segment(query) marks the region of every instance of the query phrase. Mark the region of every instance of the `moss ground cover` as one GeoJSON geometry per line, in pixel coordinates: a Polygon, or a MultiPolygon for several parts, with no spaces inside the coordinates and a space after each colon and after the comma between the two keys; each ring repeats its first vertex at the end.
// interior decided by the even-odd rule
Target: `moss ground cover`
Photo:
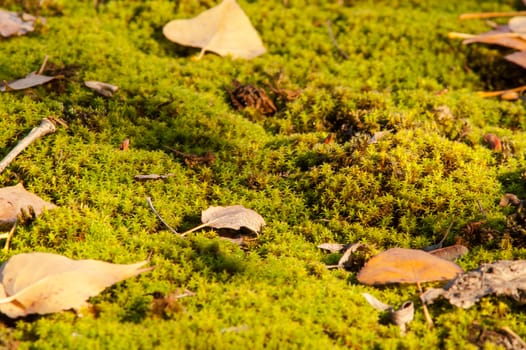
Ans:
{"type": "MultiPolygon", "coordinates": [[[[113,286],[92,300],[94,307],[81,318],[70,312],[16,320],[1,319],[0,342],[1,346],[39,349],[260,348],[284,349],[367,348],[477,348],[467,340],[474,321],[489,329],[507,326],[526,337],[525,308],[506,299],[489,298],[467,311],[442,303],[429,307],[437,327],[427,329],[414,286],[369,287],[358,284],[353,272],[324,269],[333,257],[317,250],[316,245],[325,242],[364,242],[380,250],[396,246],[418,249],[437,242],[452,223],[447,245],[459,239],[471,244],[471,252],[458,263],[465,269],[476,268],[480,262],[526,257],[524,238],[507,232],[506,218],[510,210],[497,205],[502,193],[511,192],[524,198],[525,142],[524,103],[480,99],[474,91],[519,86],[524,72],[502,61],[499,49],[481,46],[465,47],[446,38],[447,31],[481,32],[487,29],[483,21],[458,22],[457,17],[461,12],[508,11],[516,7],[516,1],[315,1],[239,1],[264,41],[269,53],[250,61],[232,60],[207,53],[200,62],[190,59],[198,50],[178,47],[164,39],[160,28],[171,19],[192,17],[217,3],[213,1],[108,1],[95,9],[91,1],[54,1],[42,6],[24,4],[47,17],[47,25],[29,35],[0,41],[0,80],[17,79],[38,68],[46,54],[50,56],[48,69],[65,75],[65,79],[25,91],[0,94],[0,148],[4,154],[43,117],[51,115],[64,119],[70,126],[31,145],[0,177],[3,187],[23,181],[28,189],[61,208],[17,229],[11,250],[1,260],[25,251],[49,251],[79,259],[92,258],[123,264],[141,260],[151,253],[156,270],[113,286]],[[200,212],[211,205],[241,204],[258,212],[268,221],[263,233],[246,250],[218,238],[213,229],[179,238],[161,225],[145,203],[148,195],[166,221],[183,232],[199,223],[200,212]],[[228,91],[234,79],[268,89],[281,71],[280,89],[302,90],[299,99],[279,104],[279,112],[267,118],[250,109],[239,112],[230,105],[228,91]],[[361,296],[363,291],[397,307],[409,298],[417,304],[416,317],[403,337],[395,326],[378,323],[378,315],[361,296]],[[156,293],[168,294],[180,287],[197,293],[159,312],[150,307],[156,293]],[[189,168],[165,146],[192,154],[215,153],[215,163],[189,168]],[[99,80],[120,86],[115,98],[103,98],[81,86],[84,80],[99,80]],[[498,134],[510,151],[496,154],[483,143],[485,133],[498,134]],[[494,238],[474,240],[470,224],[484,219],[479,204],[486,214],[483,230],[494,238]],[[163,181],[135,182],[134,174],[175,174],[163,181]],[[327,19],[339,46],[350,58],[343,59],[328,37],[327,19]],[[388,130],[392,132],[376,143],[367,143],[373,133],[388,130]],[[132,141],[130,151],[118,151],[118,144],[127,137],[132,141]],[[336,135],[335,143],[323,143],[329,132],[336,135]]],[[[22,10],[21,1],[1,1],[9,9],[22,10]]]]}

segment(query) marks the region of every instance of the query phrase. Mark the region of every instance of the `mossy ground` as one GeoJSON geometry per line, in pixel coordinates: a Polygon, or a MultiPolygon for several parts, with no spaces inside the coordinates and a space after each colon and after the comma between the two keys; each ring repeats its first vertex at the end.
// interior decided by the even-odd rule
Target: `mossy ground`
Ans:
{"type": "MultiPolygon", "coordinates": [[[[140,261],[150,255],[156,270],[120,283],[92,299],[95,309],[79,317],[70,312],[10,321],[0,327],[0,344],[6,347],[45,349],[198,349],[269,348],[273,349],[384,348],[477,348],[467,340],[473,321],[491,330],[505,325],[526,338],[526,315],[524,307],[504,298],[488,298],[467,311],[442,303],[429,307],[437,327],[427,329],[414,286],[369,287],[358,284],[353,272],[324,269],[333,258],[315,248],[322,242],[364,242],[380,250],[395,246],[420,248],[437,242],[452,222],[448,244],[459,238],[468,241],[466,226],[483,218],[478,202],[484,209],[494,240],[472,243],[470,253],[459,262],[466,270],[496,259],[526,258],[524,238],[506,235],[506,210],[497,203],[506,191],[525,197],[524,177],[526,149],[524,103],[480,99],[474,91],[519,86],[524,72],[502,60],[502,50],[483,46],[466,47],[445,37],[449,31],[481,32],[488,29],[482,21],[458,22],[458,13],[513,10],[519,1],[503,1],[333,1],[239,1],[268,47],[268,53],[249,62],[207,54],[200,62],[190,59],[199,51],[176,46],[163,38],[160,28],[171,19],[192,17],[217,3],[213,1],[108,1],[95,9],[92,1],[54,1],[32,8],[47,17],[47,25],[26,36],[1,40],[0,80],[13,80],[39,68],[45,54],[50,56],[48,69],[65,74],[67,78],[30,90],[0,94],[0,147],[3,155],[48,114],[64,119],[70,126],[31,145],[0,177],[3,186],[24,182],[27,189],[59,205],[59,209],[18,228],[7,257],[21,252],[44,251],[121,263],[140,261]],[[161,215],[181,232],[198,224],[201,211],[211,205],[242,204],[259,212],[268,221],[266,229],[247,251],[218,238],[215,231],[201,231],[183,239],[169,232],[149,210],[145,197],[150,196],[161,215]],[[282,70],[281,89],[303,90],[299,98],[283,105],[275,116],[263,117],[253,110],[237,111],[230,106],[228,92],[233,80],[268,88],[282,70]],[[404,337],[395,326],[379,324],[379,314],[366,303],[360,293],[368,292],[397,307],[410,298],[418,304],[415,319],[404,337]],[[197,293],[160,313],[150,307],[155,292],[167,293],[185,287],[197,293]],[[214,152],[215,163],[189,168],[164,146],[190,153],[214,152]],[[120,86],[115,98],[103,98],[81,86],[84,80],[99,80],[120,86]],[[492,152],[481,140],[487,132],[498,134],[511,149],[508,155],[492,152]],[[134,174],[176,174],[163,181],[135,182],[134,174]],[[327,19],[341,49],[350,57],[345,61],[328,38],[327,19]],[[371,134],[385,129],[393,132],[377,143],[366,144],[371,134]],[[120,141],[130,138],[131,150],[118,151],[120,141]],[[329,132],[338,134],[335,143],[322,142],[329,132]],[[437,113],[440,106],[448,106],[452,113],[437,113]]],[[[12,9],[22,9],[19,1],[0,1],[12,9]]]]}

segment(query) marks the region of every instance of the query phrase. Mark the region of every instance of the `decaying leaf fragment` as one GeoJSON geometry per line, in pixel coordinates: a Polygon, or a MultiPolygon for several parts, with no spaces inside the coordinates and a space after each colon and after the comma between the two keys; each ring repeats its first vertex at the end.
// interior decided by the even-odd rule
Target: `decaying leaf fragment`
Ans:
{"type": "Polygon", "coordinates": [[[388,320],[392,323],[400,327],[400,331],[403,335],[407,329],[407,325],[413,320],[414,316],[414,304],[410,301],[405,301],[400,308],[396,310],[391,306],[387,304],[383,303],[370,294],[366,293],[362,293],[362,294],[369,304],[379,311],[387,312],[388,320]]]}
{"type": "Polygon", "coordinates": [[[522,260],[510,261],[504,260],[493,263],[483,264],[477,269],[460,275],[442,288],[435,288],[427,290],[421,297],[422,301],[428,304],[433,303],[437,298],[442,297],[448,299],[451,304],[465,309],[469,308],[479,301],[483,297],[489,295],[508,296],[522,304],[526,304],[526,260],[522,260]]]}
{"type": "Polygon", "coordinates": [[[241,205],[234,205],[225,207],[219,206],[215,207],[215,206],[210,207],[202,212],[201,218],[202,224],[181,234],[183,236],[189,233],[205,227],[209,227],[219,229],[226,229],[239,230],[243,227],[257,234],[260,232],[265,224],[265,220],[256,212],[241,205]]]}
{"type": "Polygon", "coordinates": [[[46,210],[50,210],[56,208],[55,205],[42,199],[36,195],[26,190],[21,183],[14,186],[5,187],[0,189],[0,226],[12,226],[18,219],[19,215],[24,217],[37,216],[41,215],[46,210]]]}
{"type": "Polygon", "coordinates": [[[34,30],[35,21],[37,21],[37,17],[35,17],[26,13],[21,14],[0,9],[0,36],[4,37],[8,37],[16,35],[18,36],[26,34],[34,30]]]}
{"type": "Polygon", "coordinates": [[[248,84],[242,84],[236,80],[233,80],[233,89],[229,91],[232,104],[237,110],[241,110],[246,107],[250,107],[254,108],[263,115],[271,115],[277,113],[277,108],[272,100],[268,96],[264,89],[248,84]]]}
{"type": "Polygon", "coordinates": [[[231,55],[234,58],[252,59],[266,52],[259,35],[252,25],[249,19],[235,0],[223,0],[220,4],[206,11],[191,19],[182,19],[174,20],[166,24],[163,29],[164,36],[169,40],[182,45],[201,48],[202,50],[198,58],[202,58],[206,51],[211,51],[223,56],[231,55]]]}
{"type": "Polygon", "coordinates": [[[84,84],[87,87],[106,97],[112,97],[114,93],[118,90],[118,86],[102,82],[96,81],[85,81],[84,84]]]}
{"type": "Polygon", "coordinates": [[[129,265],[114,264],[96,260],[73,260],[57,254],[35,252],[14,255],[0,267],[0,311],[11,318],[15,318],[32,314],[47,314],[69,309],[78,309],[86,304],[87,299],[98,294],[106,288],[120,281],[153,269],[153,267],[142,268],[149,261],[143,261],[129,265]]]}

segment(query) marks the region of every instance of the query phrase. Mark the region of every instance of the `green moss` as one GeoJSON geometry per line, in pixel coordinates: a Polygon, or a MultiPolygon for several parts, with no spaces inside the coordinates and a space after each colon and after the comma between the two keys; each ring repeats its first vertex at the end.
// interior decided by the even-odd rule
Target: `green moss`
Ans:
{"type": "Polygon", "coordinates": [[[505,220],[514,210],[497,206],[502,193],[511,192],[524,199],[525,139],[525,103],[479,98],[474,92],[520,85],[517,69],[500,59],[504,51],[480,45],[466,46],[446,38],[449,31],[481,32],[487,29],[482,21],[457,21],[458,13],[512,10],[515,1],[402,1],[286,2],[239,1],[262,37],[269,53],[250,61],[225,59],[208,52],[200,62],[191,59],[199,50],[174,45],[162,37],[162,26],[171,19],[192,17],[216,2],[106,1],[95,9],[91,1],[4,1],[11,10],[29,10],[47,16],[47,24],[29,35],[1,40],[0,80],[13,80],[39,68],[45,54],[49,55],[48,71],[65,78],[30,90],[0,94],[0,148],[4,154],[48,114],[64,119],[69,125],[29,146],[0,177],[5,187],[22,181],[29,190],[61,207],[17,228],[9,255],[38,250],[122,263],[145,259],[149,254],[156,270],[113,286],[91,300],[94,307],[79,318],[70,312],[8,321],[0,329],[0,346],[40,349],[110,349],[361,348],[477,348],[468,340],[474,322],[491,331],[507,325],[524,338],[526,319],[523,308],[504,298],[488,298],[469,310],[460,310],[443,301],[429,307],[437,327],[427,330],[416,286],[369,287],[358,284],[354,271],[326,270],[324,263],[335,263],[339,257],[318,251],[315,244],[366,242],[377,252],[394,246],[420,248],[436,243],[449,228],[448,245],[458,240],[471,244],[471,252],[459,261],[466,270],[477,267],[481,262],[525,257],[524,238],[511,231],[505,220]],[[255,242],[243,249],[218,238],[215,230],[201,231],[183,239],[169,232],[149,209],[145,198],[150,197],[161,216],[181,232],[200,223],[200,212],[211,205],[242,204],[259,212],[268,224],[255,242]],[[261,116],[254,108],[236,112],[228,99],[233,79],[263,88],[276,97],[271,87],[302,92],[297,99],[275,101],[280,110],[273,116],[261,116]],[[379,322],[381,316],[360,295],[365,291],[394,306],[413,299],[417,312],[404,337],[395,326],[379,322]],[[185,287],[197,293],[162,311],[151,306],[155,295],[166,294],[185,287]],[[166,147],[194,154],[214,153],[216,160],[211,164],[189,167],[166,147]],[[100,80],[121,87],[113,98],[102,98],[81,85],[84,80],[100,80]],[[485,133],[496,133],[509,150],[504,153],[492,152],[482,140],[485,133]],[[134,174],[174,174],[163,181],[136,182],[134,174]],[[344,60],[329,38],[327,19],[340,49],[350,57],[344,60]],[[132,143],[129,151],[120,151],[117,146],[127,137],[132,143]],[[381,140],[370,142],[374,133],[390,130],[381,140]],[[333,142],[323,142],[331,132],[336,136],[333,142]],[[470,224],[486,219],[477,230],[470,224]]]}

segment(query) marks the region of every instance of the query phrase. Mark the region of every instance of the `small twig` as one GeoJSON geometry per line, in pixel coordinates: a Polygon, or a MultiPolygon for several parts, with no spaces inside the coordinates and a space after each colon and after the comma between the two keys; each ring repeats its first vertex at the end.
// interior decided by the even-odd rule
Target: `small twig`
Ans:
{"type": "Polygon", "coordinates": [[[146,199],[148,204],[150,208],[157,217],[168,229],[174,233],[179,235],[180,234],[167,223],[165,221],[156,210],[154,207],[150,197],[147,197],[146,199]]]}
{"type": "Polygon", "coordinates": [[[207,227],[209,226],[210,222],[209,223],[205,223],[197,226],[184,232],[179,235],[184,236],[190,233],[198,230],[202,228],[207,227]]]}
{"type": "Polygon", "coordinates": [[[47,64],[48,58],[49,58],[48,55],[45,55],[44,60],[37,74],[40,75],[42,75],[44,71],[47,64]]]}
{"type": "Polygon", "coordinates": [[[175,174],[171,173],[167,174],[162,174],[164,175],[155,174],[144,174],[136,175],[135,174],[134,179],[140,181],[154,180],[167,179],[167,178],[175,176],[175,174]]]}
{"type": "Polygon", "coordinates": [[[339,53],[343,58],[348,60],[349,58],[349,57],[339,46],[334,36],[331,26],[331,21],[327,19],[326,24],[327,28],[331,41],[339,53]]]}
{"type": "Polygon", "coordinates": [[[519,33],[510,32],[502,33],[497,33],[489,35],[490,34],[484,35],[480,35],[464,33],[454,32],[449,32],[448,34],[448,38],[451,39],[469,39],[478,38],[476,37],[484,38],[485,40],[501,38],[516,38],[521,37],[519,33]]]}
{"type": "Polygon", "coordinates": [[[514,88],[505,90],[494,91],[488,92],[478,92],[478,95],[484,98],[489,97],[494,97],[502,95],[509,92],[514,92],[523,93],[526,89],[526,85],[525,85],[514,88]]]}
{"type": "MultiPolygon", "coordinates": [[[[425,302],[421,299],[424,313],[424,315],[429,329],[434,327],[434,324],[431,318],[429,311],[425,302]]],[[[419,282],[417,282],[417,286],[419,290],[421,295],[423,294],[423,290],[419,282]]]]}
{"type": "Polygon", "coordinates": [[[41,124],[37,127],[32,129],[29,134],[20,141],[0,162],[0,173],[15,159],[17,155],[21,153],[25,148],[38,139],[57,130],[56,126],[49,118],[43,118],[41,124]]]}
{"type": "Polygon", "coordinates": [[[6,254],[8,253],[10,247],[10,243],[16,229],[17,223],[18,222],[15,222],[12,227],[6,238],[6,242],[3,249],[6,254]]]}
{"type": "Polygon", "coordinates": [[[499,328],[506,333],[511,337],[517,341],[522,347],[522,348],[526,348],[526,344],[518,334],[517,334],[513,331],[507,326],[503,326],[503,327],[499,328]]]}
{"type": "Polygon", "coordinates": [[[461,14],[459,17],[460,20],[475,19],[483,19],[499,17],[505,17],[524,16],[526,15],[526,11],[515,11],[511,12],[496,12],[474,13],[469,13],[461,14]]]}

